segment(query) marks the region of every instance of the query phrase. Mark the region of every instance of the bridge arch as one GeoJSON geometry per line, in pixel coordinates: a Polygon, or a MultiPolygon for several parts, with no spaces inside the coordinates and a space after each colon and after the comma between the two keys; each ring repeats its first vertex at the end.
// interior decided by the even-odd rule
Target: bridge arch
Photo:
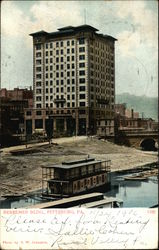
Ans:
{"type": "Polygon", "coordinates": [[[151,138],[147,138],[143,139],[140,143],[140,148],[141,146],[142,150],[147,151],[157,151],[157,146],[156,148],[157,141],[155,139],[151,138]]]}

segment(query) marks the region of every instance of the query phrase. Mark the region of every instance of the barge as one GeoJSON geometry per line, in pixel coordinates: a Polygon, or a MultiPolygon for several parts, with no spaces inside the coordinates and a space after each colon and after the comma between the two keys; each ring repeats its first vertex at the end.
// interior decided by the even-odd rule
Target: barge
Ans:
{"type": "Polygon", "coordinates": [[[64,198],[76,195],[98,191],[102,190],[105,192],[110,185],[110,166],[111,160],[103,160],[103,161],[88,157],[88,158],[80,160],[62,162],[62,164],[42,166],[42,196],[48,198],[48,199],[53,197],[60,198],[64,198]]]}

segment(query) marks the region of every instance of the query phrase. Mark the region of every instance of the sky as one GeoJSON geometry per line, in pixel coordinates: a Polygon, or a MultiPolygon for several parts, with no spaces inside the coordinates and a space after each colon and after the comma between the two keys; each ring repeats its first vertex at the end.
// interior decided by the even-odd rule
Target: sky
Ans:
{"type": "Polygon", "coordinates": [[[126,93],[125,92],[139,96],[143,95],[151,97],[157,97],[158,93],[158,5],[157,0],[123,0],[87,1],[9,1],[3,0],[1,4],[1,88],[12,89],[16,87],[25,87],[33,85],[33,64],[32,37],[28,34],[42,30],[49,32],[57,31],[57,29],[66,26],[78,26],[86,23],[98,29],[100,33],[110,35],[118,39],[115,46],[115,64],[116,94],[126,93]]]}

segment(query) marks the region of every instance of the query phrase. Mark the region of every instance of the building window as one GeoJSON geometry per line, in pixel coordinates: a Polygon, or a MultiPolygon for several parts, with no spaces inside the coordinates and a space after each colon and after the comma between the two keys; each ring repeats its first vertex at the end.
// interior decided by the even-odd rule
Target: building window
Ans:
{"type": "Polygon", "coordinates": [[[67,92],[70,92],[70,87],[67,87],[67,92]]]}
{"type": "Polygon", "coordinates": [[[68,70],[67,74],[68,78],[70,76],[70,72],[68,70]]]}
{"type": "Polygon", "coordinates": [[[36,50],[40,50],[41,48],[41,44],[36,44],[35,46],[36,50]]]}
{"type": "Polygon", "coordinates": [[[72,95],[72,100],[76,99],[75,98],[75,95],[72,95]]]}
{"type": "Polygon", "coordinates": [[[85,78],[80,78],[79,81],[79,83],[85,83],[85,78]]]}
{"type": "Polygon", "coordinates": [[[93,184],[93,178],[91,176],[91,187],[93,184]]]}
{"type": "Polygon", "coordinates": [[[57,64],[59,62],[59,58],[57,56],[56,61],[57,64]]]}
{"type": "Polygon", "coordinates": [[[67,100],[70,100],[70,95],[67,95],[67,100]]]}
{"type": "Polygon", "coordinates": [[[74,40],[73,39],[71,43],[72,43],[73,46],[74,44],[74,40]]]}
{"type": "Polygon", "coordinates": [[[31,111],[27,111],[26,114],[27,116],[31,116],[32,114],[32,112],[31,111]]]}
{"type": "Polygon", "coordinates": [[[73,93],[75,91],[75,87],[73,85],[72,90],[73,93]]]}
{"type": "Polygon", "coordinates": [[[78,181],[77,184],[77,188],[79,191],[80,187],[80,181],[78,181]]]}
{"type": "Polygon", "coordinates": [[[48,59],[46,59],[46,64],[48,64],[48,59]]]}
{"type": "Polygon", "coordinates": [[[41,67],[36,67],[36,71],[39,72],[41,72],[41,67]]]}
{"type": "Polygon", "coordinates": [[[48,88],[46,88],[46,93],[48,93],[48,88]]]}
{"type": "Polygon", "coordinates": [[[72,107],[75,107],[75,103],[73,101],[72,103],[72,107]]]}
{"type": "Polygon", "coordinates": [[[52,51],[50,51],[50,56],[52,56],[52,51]]]}
{"type": "Polygon", "coordinates": [[[53,66],[51,64],[50,69],[51,72],[53,70],[53,66]]]}
{"type": "Polygon", "coordinates": [[[75,79],[73,77],[72,82],[72,84],[75,84],[75,79]]]}
{"type": "Polygon", "coordinates": [[[59,72],[56,72],[56,77],[59,77],[59,72]]]}
{"type": "Polygon", "coordinates": [[[41,115],[43,113],[40,111],[36,111],[36,115],[41,115]]]}
{"type": "Polygon", "coordinates": [[[63,85],[64,81],[62,79],[61,81],[61,85],[63,85]]]}
{"type": "Polygon", "coordinates": [[[79,38],[79,44],[85,44],[85,38],[79,38]]]}
{"type": "Polygon", "coordinates": [[[56,42],[56,47],[59,47],[59,42],[56,42]]]}
{"type": "Polygon", "coordinates": [[[41,94],[41,89],[36,89],[36,93],[39,94],[41,94]]]}
{"type": "Polygon", "coordinates": [[[85,99],[85,94],[80,94],[80,99],[85,99]]]}
{"type": "Polygon", "coordinates": [[[70,64],[67,64],[67,69],[70,69],[70,64]]]}
{"type": "Polygon", "coordinates": [[[82,107],[85,106],[85,102],[80,102],[80,106],[82,107]]]}
{"type": "Polygon", "coordinates": [[[62,56],[60,60],[61,60],[62,63],[63,61],[63,57],[62,56]]]}
{"type": "Polygon", "coordinates": [[[36,77],[37,79],[41,79],[41,74],[37,74],[36,77]]]}
{"type": "Polygon", "coordinates": [[[48,51],[46,51],[46,56],[48,56],[48,51]]]}
{"type": "Polygon", "coordinates": [[[36,57],[41,57],[41,52],[37,52],[36,55],[36,57]]]}
{"type": "Polygon", "coordinates": [[[61,72],[61,77],[63,77],[63,72],[61,72]]]}
{"type": "Polygon", "coordinates": [[[79,55],[79,60],[85,60],[85,55],[79,55]]]}
{"type": "Polygon", "coordinates": [[[79,52],[85,52],[85,47],[80,47],[79,50],[79,52]]]}
{"type": "Polygon", "coordinates": [[[75,71],[72,71],[72,76],[76,75],[75,74],[75,71]]]}
{"type": "Polygon", "coordinates": [[[63,41],[62,40],[60,44],[62,48],[63,45],[63,41]]]}
{"type": "Polygon", "coordinates": [[[51,42],[50,44],[50,48],[53,48],[53,44],[51,42]]]}
{"type": "Polygon", "coordinates": [[[81,71],[79,71],[79,75],[82,76],[80,75],[85,75],[85,71],[83,70],[81,71]]]}
{"type": "Polygon", "coordinates": [[[72,61],[74,61],[74,56],[72,56],[72,61]]]}
{"type": "Polygon", "coordinates": [[[41,87],[41,82],[36,82],[36,87],[41,87]]]}
{"type": "Polygon", "coordinates": [[[70,61],[70,57],[68,55],[67,57],[67,61],[70,61]]]}
{"type": "Polygon", "coordinates": [[[59,55],[59,50],[56,50],[56,55],[59,55]]]}
{"type": "Polygon", "coordinates": [[[80,91],[85,91],[85,86],[80,86],[80,91]]]}
{"type": "Polygon", "coordinates": [[[37,59],[39,60],[36,60],[36,64],[39,65],[41,64],[41,60],[37,59]]]}
{"type": "Polygon", "coordinates": [[[72,48],[72,52],[73,54],[75,50],[73,49],[75,48],[72,48]]]}
{"type": "Polygon", "coordinates": [[[70,41],[67,41],[67,46],[70,46],[70,41]]]}
{"type": "Polygon", "coordinates": [[[70,49],[67,49],[67,53],[69,54],[70,53],[70,49]]]}
{"type": "Polygon", "coordinates": [[[67,79],[67,84],[70,84],[70,79],[67,79]]]}
{"type": "Polygon", "coordinates": [[[53,61],[52,57],[51,59],[50,57],[50,63],[54,62],[53,61]]]}
{"type": "Polygon", "coordinates": [[[62,48],[61,53],[63,56],[63,50],[62,48]]]}
{"type": "Polygon", "coordinates": [[[50,78],[54,77],[53,76],[52,72],[51,74],[50,72],[50,78]]]}
{"type": "Polygon", "coordinates": [[[41,108],[41,104],[36,104],[36,108],[41,108]]]}
{"type": "Polygon", "coordinates": [[[48,48],[48,44],[47,42],[45,46],[46,48],[47,50],[48,48]]]}
{"type": "Polygon", "coordinates": [[[85,63],[79,63],[79,66],[80,68],[85,67],[85,63]]]}

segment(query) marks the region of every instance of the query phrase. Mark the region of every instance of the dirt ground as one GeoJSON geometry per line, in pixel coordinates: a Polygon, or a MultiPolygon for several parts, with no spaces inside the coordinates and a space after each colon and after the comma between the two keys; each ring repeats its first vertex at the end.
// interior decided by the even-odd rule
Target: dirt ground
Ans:
{"type": "Polygon", "coordinates": [[[106,159],[111,160],[111,171],[130,169],[150,163],[157,161],[157,152],[144,152],[133,148],[129,148],[124,146],[119,146],[107,141],[102,141],[95,138],[88,138],[84,137],[77,137],[54,139],[52,145],[48,145],[48,143],[43,143],[36,145],[28,145],[28,147],[37,147],[38,145],[39,152],[34,153],[21,156],[13,156],[10,152],[11,150],[16,149],[25,148],[25,146],[20,146],[8,148],[4,148],[0,155],[1,159],[0,168],[0,196],[17,194],[18,195],[25,194],[29,192],[34,191],[41,188],[41,173],[42,175],[41,166],[49,164],[61,163],[63,161],[68,160],[79,159],[87,157],[92,157],[103,160],[106,159]]]}

